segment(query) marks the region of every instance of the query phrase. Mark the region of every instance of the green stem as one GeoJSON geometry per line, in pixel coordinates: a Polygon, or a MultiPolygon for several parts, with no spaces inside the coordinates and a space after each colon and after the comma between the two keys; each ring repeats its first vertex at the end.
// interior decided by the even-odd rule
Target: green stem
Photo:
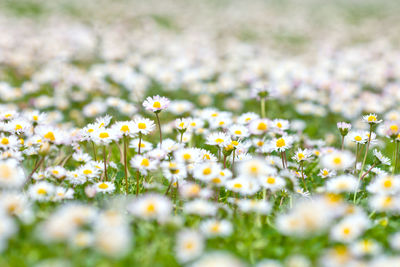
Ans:
{"type": "Polygon", "coordinates": [[[103,149],[103,154],[104,168],[105,180],[108,181],[107,168],[107,152],[106,154],[107,150],[105,145],[103,149]]]}
{"type": "Polygon", "coordinates": [[[138,152],[139,156],[141,153],[141,144],[142,134],[143,133],[139,132],[139,137],[138,152]]]}
{"type": "Polygon", "coordinates": [[[92,144],[93,152],[95,161],[97,161],[97,155],[95,143],[93,141],[91,142],[92,144]]]}
{"type": "Polygon", "coordinates": [[[125,178],[126,190],[126,194],[130,193],[129,192],[128,176],[127,163],[127,156],[128,144],[127,140],[128,141],[126,136],[123,137],[124,145],[124,166],[125,178]]]}
{"type": "Polygon", "coordinates": [[[264,118],[265,118],[265,99],[263,96],[261,99],[261,117],[264,118]]]}
{"type": "Polygon", "coordinates": [[[158,125],[160,136],[160,150],[162,147],[162,133],[160,121],[159,117],[158,112],[155,113],[157,120],[158,125]]]}

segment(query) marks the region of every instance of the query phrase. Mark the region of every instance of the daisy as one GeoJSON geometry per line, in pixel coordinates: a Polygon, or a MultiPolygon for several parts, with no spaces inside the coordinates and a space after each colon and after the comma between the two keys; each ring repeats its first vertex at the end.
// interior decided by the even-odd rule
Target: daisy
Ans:
{"type": "Polygon", "coordinates": [[[35,133],[42,137],[42,140],[47,140],[45,141],[51,142],[56,144],[60,144],[64,142],[65,140],[66,142],[65,137],[60,130],[50,126],[44,126],[40,125],[35,128],[35,133]]]}
{"type": "Polygon", "coordinates": [[[57,179],[61,179],[65,178],[66,175],[66,171],[63,167],[59,166],[53,166],[55,167],[50,167],[46,169],[46,176],[51,176],[57,179]]]}
{"type": "Polygon", "coordinates": [[[346,136],[351,129],[351,124],[344,122],[338,122],[337,125],[338,130],[339,128],[340,133],[342,136],[346,136]]]}
{"type": "Polygon", "coordinates": [[[324,168],[325,169],[321,169],[318,175],[319,176],[322,178],[328,178],[336,175],[336,172],[333,170],[331,170],[324,168]]]}
{"type": "Polygon", "coordinates": [[[0,137],[0,148],[4,150],[8,150],[10,149],[14,150],[18,150],[21,144],[20,143],[17,137],[13,135],[7,136],[3,134],[1,134],[0,137]]]}
{"type": "Polygon", "coordinates": [[[307,160],[311,157],[312,153],[307,149],[300,149],[300,148],[295,152],[295,156],[291,158],[295,160],[298,162],[306,161],[307,160]]]}
{"type": "MultiPolygon", "coordinates": [[[[181,185],[180,184],[179,191],[181,196],[186,199],[191,198],[196,198],[202,196],[204,196],[204,191],[209,191],[211,190],[203,189],[198,184],[190,182],[186,182],[181,185]]],[[[206,199],[208,197],[207,195],[206,199]]]]}
{"type": "Polygon", "coordinates": [[[172,162],[163,162],[161,165],[163,172],[164,177],[168,180],[171,181],[171,179],[175,181],[181,180],[187,176],[185,165],[181,163],[170,161],[172,162]]]}
{"type": "Polygon", "coordinates": [[[98,178],[100,174],[101,170],[95,167],[95,166],[96,165],[91,162],[88,163],[80,166],[79,167],[76,171],[77,173],[77,175],[87,178],[84,180],[88,179],[91,179],[98,178]]]}
{"type": "Polygon", "coordinates": [[[189,126],[190,124],[190,120],[185,118],[179,118],[174,121],[175,128],[181,133],[185,132],[189,126]]]}
{"type": "Polygon", "coordinates": [[[194,148],[182,148],[184,149],[180,149],[174,152],[174,157],[177,162],[188,164],[199,162],[201,159],[201,155],[199,150],[194,148]]]}
{"type": "Polygon", "coordinates": [[[281,133],[289,129],[290,127],[289,121],[288,120],[278,119],[274,119],[271,123],[273,129],[279,133],[281,133]]]}
{"type": "Polygon", "coordinates": [[[364,136],[366,135],[361,132],[357,132],[358,131],[354,132],[350,132],[350,133],[349,137],[351,141],[356,143],[357,144],[364,144],[368,141],[368,137],[364,136]]]}
{"type": "Polygon", "coordinates": [[[128,211],[137,217],[142,218],[147,220],[151,220],[155,219],[161,221],[163,221],[169,217],[171,213],[172,209],[172,204],[168,198],[162,195],[150,193],[141,196],[134,200],[128,207],[128,211]]]}
{"type": "Polygon", "coordinates": [[[272,175],[267,175],[269,176],[259,178],[260,183],[265,189],[269,189],[273,193],[280,190],[284,188],[286,183],[284,179],[278,176],[272,175]]]}
{"type": "Polygon", "coordinates": [[[228,130],[229,130],[229,133],[234,137],[240,139],[245,138],[249,136],[249,133],[248,128],[242,125],[238,124],[233,124],[235,125],[231,125],[228,130]]]}
{"type": "Polygon", "coordinates": [[[378,118],[376,114],[374,114],[370,113],[370,114],[363,116],[362,120],[367,123],[371,125],[378,124],[382,122],[382,120],[378,120],[378,118]]]}
{"type": "Polygon", "coordinates": [[[209,182],[219,174],[221,170],[220,166],[217,163],[213,162],[208,162],[204,163],[196,164],[193,173],[194,178],[205,182],[209,182]]]}
{"type": "Polygon", "coordinates": [[[269,214],[272,208],[271,204],[265,201],[259,200],[241,199],[235,203],[237,204],[237,205],[240,210],[245,213],[256,212],[254,213],[265,215],[269,214]]]}
{"type": "Polygon", "coordinates": [[[31,199],[39,201],[46,201],[50,199],[53,195],[55,189],[53,185],[45,181],[41,181],[31,185],[28,189],[28,193],[31,198],[31,199]]]}
{"type": "Polygon", "coordinates": [[[211,161],[216,162],[218,160],[216,156],[209,151],[204,149],[200,149],[199,151],[200,157],[203,161],[211,161]]]}
{"type": "Polygon", "coordinates": [[[250,179],[245,177],[239,176],[239,177],[226,181],[226,188],[231,191],[238,193],[242,195],[253,195],[259,191],[260,190],[260,186],[258,181],[253,179],[250,179]]]}
{"type": "Polygon", "coordinates": [[[239,116],[238,120],[237,120],[239,124],[246,125],[253,121],[254,120],[259,119],[259,115],[255,113],[251,112],[246,112],[248,113],[244,113],[239,116]]]}
{"type": "Polygon", "coordinates": [[[273,139],[269,144],[273,151],[283,152],[290,148],[293,142],[293,137],[285,135],[286,136],[281,136],[283,137],[273,139]]]}
{"type": "Polygon", "coordinates": [[[374,255],[378,254],[381,250],[381,249],[380,245],[376,242],[370,239],[364,239],[352,244],[350,248],[353,254],[359,257],[370,255],[374,255]]]}
{"type": "Polygon", "coordinates": [[[179,262],[184,263],[195,259],[199,257],[203,252],[205,246],[204,237],[197,231],[192,230],[188,229],[183,229],[178,233],[176,238],[175,253],[177,258],[179,262]]]}
{"type": "Polygon", "coordinates": [[[252,120],[248,127],[251,134],[258,135],[264,134],[268,131],[270,123],[271,122],[267,119],[256,119],[252,120]]]}
{"type": "Polygon", "coordinates": [[[99,182],[95,184],[96,191],[102,193],[112,193],[115,189],[115,185],[111,182],[99,182]]]}
{"type": "Polygon", "coordinates": [[[170,101],[169,99],[165,97],[161,97],[158,95],[151,97],[147,97],[145,101],[143,102],[143,106],[144,106],[146,110],[153,112],[160,112],[163,110],[167,109],[170,103],[170,101]]]}
{"type": "Polygon", "coordinates": [[[367,186],[367,190],[372,193],[377,194],[386,194],[384,195],[391,194],[397,194],[400,190],[400,181],[399,177],[395,176],[384,175],[380,175],[371,183],[367,186]]]}
{"type": "Polygon", "coordinates": [[[147,175],[148,172],[156,169],[157,167],[157,161],[146,156],[140,155],[135,155],[131,160],[131,166],[139,170],[141,174],[146,175],[147,175]]]}
{"type": "Polygon", "coordinates": [[[154,130],[155,126],[154,122],[152,120],[145,118],[139,117],[134,120],[134,127],[133,131],[136,132],[138,132],[144,135],[146,135],[150,133],[154,130]]]}
{"type": "Polygon", "coordinates": [[[14,188],[20,188],[24,184],[26,180],[26,176],[24,170],[20,167],[18,162],[14,159],[7,159],[5,160],[0,160],[0,187],[9,189],[14,188]]]}
{"type": "Polygon", "coordinates": [[[254,158],[254,159],[243,161],[236,165],[236,169],[240,177],[241,176],[252,178],[261,178],[266,175],[272,172],[272,168],[268,166],[265,160],[260,158],[254,158]]]}
{"type": "Polygon", "coordinates": [[[223,147],[229,144],[231,141],[230,137],[225,133],[221,132],[215,132],[217,133],[213,133],[207,136],[207,144],[211,145],[215,145],[219,147],[223,147]]]}
{"type": "Polygon", "coordinates": [[[211,180],[211,183],[214,185],[219,187],[224,186],[226,181],[232,178],[232,172],[228,169],[223,169],[225,170],[221,170],[218,175],[214,176],[211,180]]]}
{"type": "Polygon", "coordinates": [[[117,122],[111,127],[112,129],[119,137],[124,136],[129,136],[130,138],[134,137],[137,133],[136,131],[137,129],[133,121],[120,121],[118,122],[117,122]]]}
{"type": "Polygon", "coordinates": [[[363,234],[363,233],[369,226],[369,222],[368,218],[364,215],[353,215],[345,218],[337,224],[332,227],[331,232],[331,239],[335,241],[347,243],[353,241],[363,234]]]}
{"type": "Polygon", "coordinates": [[[95,122],[95,128],[101,129],[99,128],[105,128],[110,124],[112,117],[110,115],[106,115],[102,117],[98,117],[95,122]]]}
{"type": "Polygon", "coordinates": [[[208,237],[213,237],[220,236],[224,237],[228,236],[232,233],[233,229],[232,225],[229,221],[225,220],[208,219],[200,223],[200,229],[203,234],[208,237]]]}
{"type": "Polygon", "coordinates": [[[73,199],[74,195],[74,190],[71,188],[66,188],[59,186],[55,188],[54,197],[53,195],[52,200],[57,201],[59,201],[67,199],[73,199]]]}
{"type": "Polygon", "coordinates": [[[326,186],[326,190],[329,192],[336,193],[351,192],[355,192],[356,189],[357,191],[358,185],[358,181],[355,177],[348,175],[342,175],[335,178],[330,179],[327,183],[326,186]]]}
{"type": "Polygon", "coordinates": [[[384,165],[390,165],[390,159],[382,155],[382,153],[376,149],[374,149],[373,153],[375,157],[375,165],[383,164],[384,165]]]}
{"type": "Polygon", "coordinates": [[[194,215],[198,215],[202,217],[209,216],[214,216],[216,215],[218,210],[218,206],[214,203],[211,202],[204,199],[196,199],[186,203],[183,207],[183,212],[186,214],[194,215]]]}
{"type": "Polygon", "coordinates": [[[100,129],[95,129],[95,130],[92,134],[92,139],[96,144],[101,145],[107,145],[116,140],[117,140],[117,135],[114,129],[109,129],[103,127],[98,128],[100,129]]]}
{"type": "Polygon", "coordinates": [[[370,206],[372,210],[379,212],[393,212],[398,213],[400,209],[400,198],[396,196],[387,195],[383,194],[379,194],[372,196],[369,200],[369,206],[370,206]]]}
{"type": "Polygon", "coordinates": [[[92,160],[91,156],[88,154],[81,151],[80,151],[73,153],[72,156],[73,159],[78,162],[88,162],[92,160]]]}
{"type": "Polygon", "coordinates": [[[148,152],[152,150],[153,148],[153,144],[149,142],[142,140],[138,139],[134,139],[130,141],[129,147],[135,149],[136,152],[138,152],[139,146],[139,141],[140,143],[140,151],[143,152],[148,152]]]}
{"type": "Polygon", "coordinates": [[[8,122],[5,126],[5,130],[11,133],[19,135],[22,134],[29,134],[32,128],[31,124],[26,120],[25,119],[17,118],[8,122]]]}
{"type": "Polygon", "coordinates": [[[351,152],[345,151],[333,151],[322,156],[321,163],[324,168],[336,170],[344,170],[352,166],[355,159],[351,152]]]}

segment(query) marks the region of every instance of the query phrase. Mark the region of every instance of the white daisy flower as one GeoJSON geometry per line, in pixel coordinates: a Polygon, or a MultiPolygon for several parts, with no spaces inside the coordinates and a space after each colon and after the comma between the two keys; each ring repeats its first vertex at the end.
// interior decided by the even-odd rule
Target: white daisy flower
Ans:
{"type": "Polygon", "coordinates": [[[143,102],[143,106],[144,106],[146,110],[153,112],[159,112],[168,108],[170,101],[169,99],[165,97],[161,97],[158,95],[151,97],[147,97],[145,101],[143,102]]]}

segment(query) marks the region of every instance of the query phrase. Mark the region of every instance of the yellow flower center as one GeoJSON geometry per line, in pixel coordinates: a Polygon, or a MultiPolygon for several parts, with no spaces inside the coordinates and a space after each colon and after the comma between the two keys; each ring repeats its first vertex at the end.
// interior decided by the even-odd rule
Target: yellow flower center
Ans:
{"type": "Polygon", "coordinates": [[[204,175],[208,175],[211,174],[212,171],[211,168],[208,167],[204,169],[203,172],[204,175]]]}
{"type": "Polygon", "coordinates": [[[391,196],[386,196],[388,197],[385,197],[383,204],[384,207],[388,207],[392,205],[393,200],[391,196]]]}
{"type": "Polygon", "coordinates": [[[267,130],[267,124],[263,122],[260,122],[258,125],[257,129],[263,131],[267,130]]]}
{"type": "Polygon", "coordinates": [[[345,235],[349,235],[351,233],[351,229],[349,227],[345,227],[344,229],[343,227],[343,234],[345,235]]]}
{"type": "Polygon", "coordinates": [[[219,144],[224,142],[224,140],[220,138],[216,138],[218,139],[215,139],[215,142],[219,144]]]}
{"type": "Polygon", "coordinates": [[[18,123],[15,127],[15,131],[23,129],[21,128],[23,127],[19,124],[18,123]]]}
{"type": "Polygon", "coordinates": [[[10,179],[12,175],[12,170],[8,165],[3,163],[3,164],[0,165],[0,177],[3,179],[10,179]]]}
{"type": "Polygon", "coordinates": [[[326,176],[330,173],[326,170],[323,170],[323,175],[326,176]]]}
{"type": "Polygon", "coordinates": [[[101,189],[107,189],[109,187],[108,184],[104,183],[102,183],[97,186],[101,189]]]}
{"type": "Polygon", "coordinates": [[[109,136],[110,135],[106,132],[103,132],[99,134],[99,137],[105,139],[103,138],[108,138],[109,136]]]}
{"type": "Polygon", "coordinates": [[[190,160],[191,159],[191,155],[189,153],[185,153],[183,156],[184,160],[190,160]]]}
{"type": "Polygon", "coordinates": [[[146,129],[147,128],[145,123],[140,122],[139,124],[138,122],[138,128],[144,130],[142,129],[146,129]]]}
{"type": "Polygon", "coordinates": [[[342,159],[340,157],[336,157],[333,159],[333,163],[337,165],[341,164],[342,163],[342,159]]]}
{"type": "Polygon", "coordinates": [[[184,245],[184,248],[187,250],[193,250],[194,247],[194,243],[189,241],[190,242],[186,242],[184,245]]]}
{"type": "Polygon", "coordinates": [[[237,130],[233,132],[237,135],[241,135],[242,133],[242,131],[238,130],[237,130]]]}
{"type": "Polygon", "coordinates": [[[354,139],[355,141],[359,141],[358,142],[362,140],[362,137],[360,136],[355,136],[354,139]]]}
{"type": "Polygon", "coordinates": [[[392,186],[392,181],[390,180],[386,180],[384,183],[384,187],[387,188],[393,187],[392,186]]]}
{"type": "Polygon", "coordinates": [[[44,138],[48,139],[52,141],[56,140],[55,139],[54,133],[50,131],[51,132],[46,133],[44,136],[44,138]]]}
{"type": "Polygon", "coordinates": [[[146,158],[144,158],[141,163],[141,167],[142,166],[148,167],[150,163],[148,159],[146,158]]]}
{"type": "Polygon", "coordinates": [[[149,203],[146,208],[146,212],[147,214],[151,214],[155,213],[155,205],[153,203],[149,203]]]}
{"type": "Polygon", "coordinates": [[[284,147],[286,144],[284,139],[283,138],[279,138],[276,142],[276,146],[279,148],[284,147]]]}
{"type": "Polygon", "coordinates": [[[298,153],[298,159],[301,159],[299,160],[304,159],[304,157],[305,157],[303,153],[298,153]]]}
{"type": "Polygon", "coordinates": [[[391,131],[394,132],[398,132],[399,129],[397,125],[391,125],[390,128],[391,131]]]}
{"type": "Polygon", "coordinates": [[[212,179],[212,182],[216,184],[217,184],[221,183],[221,179],[219,178],[216,178],[212,179]]]}
{"type": "Polygon", "coordinates": [[[36,121],[40,118],[36,115],[34,115],[33,118],[34,121],[36,121]]]}
{"type": "Polygon", "coordinates": [[[83,172],[85,175],[92,174],[92,170],[88,169],[85,169],[83,172]]]}
{"type": "Polygon", "coordinates": [[[37,190],[37,194],[41,195],[45,195],[47,192],[44,188],[40,188],[37,190]]]}
{"type": "Polygon", "coordinates": [[[159,101],[155,101],[153,104],[153,107],[156,108],[161,108],[161,103],[159,101]]]}
{"type": "Polygon", "coordinates": [[[123,125],[120,130],[122,130],[120,131],[127,133],[125,132],[129,132],[129,127],[127,125],[123,125]]]}
{"type": "Polygon", "coordinates": [[[211,230],[210,228],[211,232],[216,233],[220,231],[220,224],[219,223],[215,223],[211,228],[211,230]]]}
{"type": "Polygon", "coordinates": [[[267,179],[267,183],[270,184],[275,184],[276,180],[274,177],[268,177],[267,179]]]}
{"type": "Polygon", "coordinates": [[[4,137],[3,137],[1,141],[1,144],[5,145],[9,144],[9,142],[8,138],[4,137]]]}
{"type": "Polygon", "coordinates": [[[368,122],[373,122],[377,121],[377,120],[376,116],[372,115],[371,114],[368,118],[368,122]]]}
{"type": "Polygon", "coordinates": [[[279,128],[282,128],[282,124],[279,122],[275,125],[279,128]]]}
{"type": "Polygon", "coordinates": [[[242,184],[238,183],[236,183],[232,186],[235,188],[242,188],[242,184]]]}
{"type": "Polygon", "coordinates": [[[181,122],[179,125],[180,128],[183,128],[184,126],[184,122],[181,122]]]}

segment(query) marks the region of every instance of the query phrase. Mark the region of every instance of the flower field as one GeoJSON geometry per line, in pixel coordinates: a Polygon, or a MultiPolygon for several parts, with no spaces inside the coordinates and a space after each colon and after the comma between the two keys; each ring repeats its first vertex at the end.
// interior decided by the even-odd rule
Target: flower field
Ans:
{"type": "Polygon", "coordinates": [[[399,19],[400,3],[388,0],[347,1],[289,0],[285,1],[235,0],[214,1],[62,0],[46,1],[32,0],[10,1],[0,1],[0,200],[0,266],[70,267],[87,266],[297,267],[399,267],[400,263],[400,84],[399,19]]]}

